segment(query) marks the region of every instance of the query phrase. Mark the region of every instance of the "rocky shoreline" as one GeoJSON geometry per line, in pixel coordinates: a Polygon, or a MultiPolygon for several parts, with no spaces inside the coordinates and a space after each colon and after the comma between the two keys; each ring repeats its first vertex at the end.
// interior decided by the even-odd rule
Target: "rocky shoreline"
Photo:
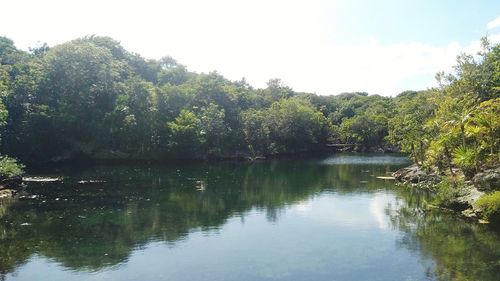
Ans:
{"type": "MultiPolygon", "coordinates": [[[[477,173],[471,180],[464,181],[464,185],[457,188],[454,192],[454,196],[445,204],[441,204],[436,207],[452,210],[465,217],[484,222],[481,215],[483,211],[476,203],[480,197],[500,189],[500,166],[492,168],[477,173]]],[[[414,163],[413,165],[401,169],[392,174],[398,183],[408,185],[417,188],[425,189],[436,193],[438,184],[442,182],[445,176],[434,169],[425,170],[414,163]]]]}
{"type": "Polygon", "coordinates": [[[13,197],[20,192],[23,188],[23,183],[22,185],[23,180],[21,176],[15,176],[13,177],[4,177],[0,178],[0,199],[5,198],[9,198],[13,197]]]}

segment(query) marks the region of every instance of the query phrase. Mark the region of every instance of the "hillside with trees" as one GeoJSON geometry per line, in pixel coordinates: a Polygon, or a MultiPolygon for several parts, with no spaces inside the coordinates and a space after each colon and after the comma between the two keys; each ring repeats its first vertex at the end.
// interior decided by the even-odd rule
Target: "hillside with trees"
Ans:
{"type": "Polygon", "coordinates": [[[70,159],[145,159],[164,160],[186,158],[222,158],[240,155],[260,156],[325,150],[325,144],[332,140],[355,145],[355,150],[373,150],[386,145],[384,138],[388,131],[388,120],[392,117],[393,99],[380,96],[370,96],[366,93],[349,93],[328,97],[296,92],[277,79],[270,79],[265,89],[255,89],[243,80],[231,81],[216,72],[198,74],[188,71],[186,67],[169,56],[158,60],[148,60],[126,50],[115,40],[105,37],[88,36],[50,48],[45,45],[26,52],[16,49],[13,42],[7,38],[0,38],[0,52],[2,91],[2,151],[27,163],[52,162],[70,159]]]}

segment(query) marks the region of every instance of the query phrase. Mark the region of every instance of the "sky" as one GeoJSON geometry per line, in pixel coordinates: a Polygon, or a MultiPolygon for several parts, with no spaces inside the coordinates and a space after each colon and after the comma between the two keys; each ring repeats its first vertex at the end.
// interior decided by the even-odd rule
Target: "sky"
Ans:
{"type": "Polygon", "coordinates": [[[128,50],[150,59],[158,59],[164,56],[171,56],[191,71],[202,72],[217,71],[231,80],[239,80],[244,77],[253,87],[265,87],[268,79],[279,78],[295,90],[327,95],[358,91],[389,96],[393,96],[405,90],[422,90],[436,85],[434,77],[437,71],[451,71],[457,55],[462,52],[473,53],[479,51],[479,39],[487,34],[492,42],[500,42],[500,1],[496,0],[364,0],[307,0],[303,1],[293,0],[157,0],[3,0],[0,4],[0,35],[13,39],[18,48],[24,49],[46,43],[51,47],[86,35],[109,36],[119,41],[128,50]]]}

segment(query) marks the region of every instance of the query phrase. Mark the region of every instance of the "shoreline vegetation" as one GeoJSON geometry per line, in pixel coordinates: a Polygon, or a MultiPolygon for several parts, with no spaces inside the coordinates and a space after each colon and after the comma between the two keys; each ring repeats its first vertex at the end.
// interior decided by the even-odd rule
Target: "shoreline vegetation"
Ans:
{"type": "Polygon", "coordinates": [[[492,46],[483,38],[483,49],[476,55],[463,54],[458,57],[453,74],[439,73],[436,76],[440,86],[432,91],[418,95],[411,99],[398,104],[393,122],[400,124],[395,130],[389,130],[389,139],[400,144],[402,151],[409,154],[415,164],[395,173],[395,177],[398,181],[430,189],[436,194],[429,205],[458,211],[464,216],[498,224],[500,219],[500,49],[498,45],[492,46]]]}
{"type": "Polygon", "coordinates": [[[439,72],[436,76],[438,87],[420,91],[406,91],[393,98],[361,92],[325,96],[295,91],[278,79],[270,79],[266,88],[254,88],[244,80],[230,81],[217,72],[203,73],[192,72],[172,58],[146,59],[123,48],[118,41],[108,37],[88,36],[52,47],[43,44],[25,51],[16,48],[13,41],[0,36],[0,128],[1,148],[0,183],[2,194],[14,193],[12,187],[20,184],[24,166],[43,165],[81,160],[98,161],[195,161],[233,158],[251,160],[281,156],[340,151],[387,152],[399,151],[407,154],[417,164],[395,174],[399,181],[425,185],[436,192],[433,205],[455,209],[484,220],[497,221],[500,216],[500,188],[499,183],[500,149],[500,46],[482,38],[482,50],[476,54],[463,54],[458,57],[452,73],[439,72]]]}
{"type": "Polygon", "coordinates": [[[464,217],[478,221],[481,223],[490,223],[498,224],[500,221],[498,209],[500,183],[500,166],[490,169],[486,169],[476,174],[471,178],[467,179],[457,170],[454,175],[442,173],[435,169],[426,169],[415,164],[401,169],[392,174],[398,183],[408,187],[429,190],[435,194],[433,198],[427,205],[428,208],[438,208],[450,210],[459,213],[464,217]]]}

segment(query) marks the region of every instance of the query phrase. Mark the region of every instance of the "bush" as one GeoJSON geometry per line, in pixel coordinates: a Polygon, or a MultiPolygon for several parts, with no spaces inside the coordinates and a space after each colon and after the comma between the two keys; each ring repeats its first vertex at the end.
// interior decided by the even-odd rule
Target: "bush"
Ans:
{"type": "Polygon", "coordinates": [[[465,176],[469,179],[473,176],[476,171],[476,168],[478,164],[478,156],[479,152],[475,149],[467,147],[458,147],[453,154],[453,163],[457,166],[463,171],[465,176]]]}
{"type": "Polygon", "coordinates": [[[491,221],[494,220],[499,220],[500,218],[500,191],[496,191],[492,193],[484,195],[477,200],[475,204],[475,207],[481,210],[481,213],[483,218],[491,221]]]}
{"type": "Polygon", "coordinates": [[[460,208],[460,206],[457,206],[457,202],[455,199],[460,196],[460,192],[464,186],[464,182],[462,178],[446,177],[437,185],[437,192],[432,202],[437,205],[446,207],[451,208],[460,208]]]}
{"type": "Polygon", "coordinates": [[[24,172],[24,165],[21,164],[16,161],[18,160],[5,156],[0,156],[0,178],[4,179],[22,175],[24,172]]]}

